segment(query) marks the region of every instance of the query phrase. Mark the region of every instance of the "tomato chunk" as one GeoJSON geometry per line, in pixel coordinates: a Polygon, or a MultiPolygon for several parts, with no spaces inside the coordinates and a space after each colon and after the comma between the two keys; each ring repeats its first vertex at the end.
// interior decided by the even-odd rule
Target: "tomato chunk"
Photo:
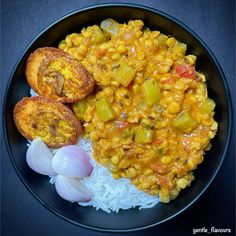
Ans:
{"type": "Polygon", "coordinates": [[[195,77],[195,67],[190,65],[179,65],[175,67],[176,73],[181,77],[194,79],[195,77]]]}

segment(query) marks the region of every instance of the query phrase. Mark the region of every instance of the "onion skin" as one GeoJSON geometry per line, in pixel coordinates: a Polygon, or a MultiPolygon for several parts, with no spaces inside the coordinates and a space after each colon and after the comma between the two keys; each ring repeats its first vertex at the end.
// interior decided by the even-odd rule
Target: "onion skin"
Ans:
{"type": "Polygon", "coordinates": [[[56,173],[53,169],[52,166],[52,160],[53,156],[50,150],[46,145],[41,139],[42,138],[35,138],[29,147],[26,154],[26,161],[29,167],[36,172],[43,175],[48,175],[52,176],[57,174],[56,173]]]}
{"type": "Polygon", "coordinates": [[[52,160],[52,167],[55,172],[61,175],[68,177],[86,177],[90,175],[93,169],[93,168],[90,162],[88,154],[80,147],[77,145],[69,145],[61,148],[57,151],[52,160]]]}
{"type": "Polygon", "coordinates": [[[58,175],[56,179],[55,186],[57,192],[60,197],[68,201],[73,202],[86,202],[91,200],[91,194],[87,189],[87,188],[83,186],[79,179],[66,177],[61,175],[58,175]]]}

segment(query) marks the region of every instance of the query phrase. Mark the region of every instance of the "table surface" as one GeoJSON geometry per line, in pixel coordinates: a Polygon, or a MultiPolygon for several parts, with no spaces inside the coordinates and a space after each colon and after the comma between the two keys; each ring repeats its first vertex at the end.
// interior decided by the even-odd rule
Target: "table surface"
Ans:
{"type": "MultiPolygon", "coordinates": [[[[138,3],[155,8],[168,14],[183,22],[199,35],[212,51],[220,63],[225,74],[230,88],[234,104],[235,102],[235,31],[235,2],[230,0],[162,0],[156,1],[152,0],[142,1],[129,0],[130,3],[138,3]]],[[[1,190],[2,235],[32,235],[36,236],[41,235],[81,235],[79,236],[88,235],[92,236],[99,235],[108,235],[110,234],[92,231],[82,228],[76,226],[63,220],[42,206],[28,191],[24,186],[16,174],[11,164],[6,151],[1,132],[1,179],[2,183],[1,190]]],[[[7,1],[2,1],[2,19],[1,64],[2,68],[1,85],[1,102],[4,94],[5,87],[15,63],[21,54],[23,50],[31,41],[38,34],[51,23],[60,17],[76,9],[95,4],[109,2],[109,1],[89,0],[91,1],[61,0],[42,1],[36,0],[21,0],[7,1]]],[[[234,179],[234,162],[235,152],[233,143],[235,143],[235,137],[234,137],[228,154],[223,165],[214,181],[200,199],[189,209],[174,219],[159,226],[144,231],[131,233],[128,235],[148,235],[193,235],[193,229],[200,228],[231,228],[232,233],[234,230],[235,209],[234,200],[235,196],[234,179]]]]}

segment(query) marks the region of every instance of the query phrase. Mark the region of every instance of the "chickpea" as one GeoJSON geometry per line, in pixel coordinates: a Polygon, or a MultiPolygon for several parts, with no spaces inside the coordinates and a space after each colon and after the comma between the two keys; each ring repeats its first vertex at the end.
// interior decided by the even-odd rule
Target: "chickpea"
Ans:
{"type": "Polygon", "coordinates": [[[143,190],[144,189],[145,190],[149,188],[150,187],[150,183],[146,182],[143,182],[141,186],[143,190]]]}
{"type": "Polygon", "coordinates": [[[137,185],[139,181],[138,182],[138,178],[134,178],[131,180],[132,184],[137,185]]]}
{"type": "Polygon", "coordinates": [[[123,45],[121,45],[117,47],[117,51],[121,54],[122,54],[127,51],[126,47],[123,45]]]}
{"type": "Polygon", "coordinates": [[[81,55],[85,55],[86,54],[88,49],[86,45],[84,44],[83,44],[78,47],[78,51],[81,55]]]}
{"type": "Polygon", "coordinates": [[[99,48],[100,51],[105,51],[109,48],[108,47],[107,43],[104,43],[100,45],[99,48]]]}
{"type": "Polygon", "coordinates": [[[86,123],[83,125],[85,129],[85,132],[90,132],[94,130],[94,128],[93,124],[89,123],[86,123]]]}
{"type": "Polygon", "coordinates": [[[60,43],[59,45],[59,49],[64,50],[66,47],[67,49],[67,44],[65,43],[60,43]]]}
{"type": "Polygon", "coordinates": [[[89,58],[90,63],[95,64],[97,61],[96,55],[95,57],[94,55],[89,58]]]}
{"type": "Polygon", "coordinates": [[[138,72],[135,77],[135,81],[138,85],[142,84],[144,80],[143,73],[139,72],[138,72]]]}
{"type": "Polygon", "coordinates": [[[146,169],[143,174],[146,176],[149,176],[153,174],[153,170],[151,169],[146,169]]]}
{"type": "Polygon", "coordinates": [[[107,86],[110,85],[110,81],[111,82],[109,77],[106,76],[102,78],[101,81],[101,82],[103,86],[107,86]]]}
{"type": "Polygon", "coordinates": [[[204,74],[197,72],[196,71],[196,75],[203,81],[201,82],[206,82],[206,78],[204,74]]]}
{"type": "Polygon", "coordinates": [[[146,46],[151,47],[153,44],[152,40],[146,40],[145,43],[146,46]]]}
{"type": "Polygon", "coordinates": [[[127,178],[127,176],[126,172],[121,172],[120,175],[121,177],[126,178],[127,178]]]}
{"type": "Polygon", "coordinates": [[[165,58],[165,64],[169,66],[172,66],[173,65],[173,61],[170,57],[166,57],[168,58],[165,58]]]}
{"type": "Polygon", "coordinates": [[[129,96],[129,91],[127,89],[123,88],[118,88],[120,89],[117,89],[115,93],[116,99],[116,101],[123,101],[126,96],[129,96]]]}
{"type": "Polygon", "coordinates": [[[141,166],[138,164],[134,164],[135,169],[137,170],[141,170],[141,166]]]}
{"type": "Polygon", "coordinates": [[[81,32],[82,36],[87,39],[91,37],[93,33],[93,32],[89,30],[83,29],[81,32]]]}
{"type": "Polygon", "coordinates": [[[126,176],[129,178],[134,178],[137,174],[137,172],[135,168],[131,167],[130,168],[126,170],[126,176]]]}
{"type": "Polygon", "coordinates": [[[163,156],[161,160],[162,164],[169,164],[172,160],[173,159],[169,156],[163,156]]]}
{"type": "Polygon", "coordinates": [[[120,112],[120,107],[119,106],[115,104],[114,106],[113,104],[113,109],[117,116],[119,116],[120,112]]]}
{"type": "Polygon", "coordinates": [[[116,81],[111,81],[111,85],[115,88],[118,88],[119,87],[119,83],[116,81]]]}
{"type": "Polygon", "coordinates": [[[68,53],[74,56],[75,54],[76,56],[77,49],[74,47],[72,47],[68,49],[68,53]]]}
{"type": "Polygon", "coordinates": [[[171,37],[169,39],[168,37],[167,44],[170,48],[171,47],[175,45],[176,43],[176,42],[175,38],[171,37]]]}
{"type": "Polygon", "coordinates": [[[121,56],[119,55],[121,54],[116,53],[112,55],[111,59],[115,61],[119,60],[121,56]]]}
{"type": "Polygon", "coordinates": [[[90,137],[92,141],[97,141],[99,138],[99,136],[96,131],[92,131],[90,134],[90,137]]]}
{"type": "Polygon", "coordinates": [[[177,102],[173,102],[168,105],[167,110],[169,113],[173,113],[174,114],[179,112],[180,110],[180,106],[177,102]]]}
{"type": "Polygon", "coordinates": [[[112,156],[111,161],[113,164],[118,164],[119,160],[119,157],[117,155],[113,155],[115,156],[112,156]]]}
{"type": "Polygon", "coordinates": [[[151,183],[156,184],[157,179],[155,175],[151,175],[147,177],[149,178],[148,179],[151,183]]]}
{"type": "Polygon", "coordinates": [[[144,190],[142,188],[142,184],[140,183],[135,186],[140,190],[144,190]]]}
{"type": "Polygon", "coordinates": [[[171,200],[175,199],[178,195],[180,191],[180,189],[178,188],[176,189],[175,189],[170,192],[170,196],[171,200]]]}
{"type": "Polygon", "coordinates": [[[100,158],[100,162],[102,165],[106,165],[109,161],[109,159],[107,158],[100,158]]]}
{"type": "Polygon", "coordinates": [[[115,179],[119,179],[120,178],[120,174],[118,173],[114,173],[113,176],[115,179]]]}
{"type": "Polygon", "coordinates": [[[178,179],[176,183],[177,183],[177,186],[183,189],[186,188],[186,187],[189,183],[190,181],[184,178],[179,178],[181,179],[178,179]]]}
{"type": "Polygon", "coordinates": [[[193,65],[194,65],[196,60],[196,56],[192,55],[187,55],[186,57],[185,55],[185,60],[188,64],[193,65]]]}
{"type": "Polygon", "coordinates": [[[217,130],[218,126],[218,123],[214,121],[211,126],[211,130],[214,130],[212,131],[217,130]]]}
{"type": "Polygon", "coordinates": [[[137,148],[137,153],[139,154],[143,154],[144,153],[144,149],[140,147],[137,148]]]}
{"type": "Polygon", "coordinates": [[[132,89],[135,94],[139,93],[140,91],[140,86],[136,84],[135,84],[132,89]]]}
{"type": "Polygon", "coordinates": [[[159,72],[164,74],[165,73],[169,72],[170,68],[170,66],[166,64],[165,64],[160,67],[159,68],[159,72]]]}
{"type": "Polygon", "coordinates": [[[83,43],[84,40],[82,36],[77,36],[73,38],[72,41],[74,45],[78,47],[79,46],[83,43]]]}
{"type": "Polygon", "coordinates": [[[89,106],[86,110],[84,116],[84,120],[87,122],[91,121],[93,112],[94,110],[94,106],[89,106]]]}
{"type": "Polygon", "coordinates": [[[150,192],[154,195],[158,195],[159,194],[159,190],[158,189],[154,189],[150,192]]]}
{"type": "Polygon", "coordinates": [[[106,99],[108,99],[110,103],[112,103],[114,99],[113,94],[113,89],[111,87],[107,87],[103,90],[105,95],[106,99]]]}
{"type": "Polygon", "coordinates": [[[164,61],[164,56],[160,54],[159,53],[156,57],[157,60],[161,62],[164,61]]]}
{"type": "Polygon", "coordinates": [[[68,47],[72,47],[73,46],[70,36],[72,35],[68,35],[65,40],[68,47]]]}
{"type": "Polygon", "coordinates": [[[130,164],[126,159],[125,161],[124,159],[120,161],[119,164],[119,168],[121,169],[125,169],[129,167],[130,165],[130,164]]]}
{"type": "Polygon", "coordinates": [[[168,190],[164,188],[162,188],[159,193],[159,196],[162,202],[167,203],[170,201],[170,196],[169,198],[168,190]]]}
{"type": "Polygon", "coordinates": [[[208,135],[211,140],[215,135],[215,133],[211,131],[209,131],[208,135]]]}
{"type": "Polygon", "coordinates": [[[148,119],[145,118],[141,120],[141,124],[143,124],[145,126],[150,126],[152,122],[150,121],[152,120],[148,119]]]}

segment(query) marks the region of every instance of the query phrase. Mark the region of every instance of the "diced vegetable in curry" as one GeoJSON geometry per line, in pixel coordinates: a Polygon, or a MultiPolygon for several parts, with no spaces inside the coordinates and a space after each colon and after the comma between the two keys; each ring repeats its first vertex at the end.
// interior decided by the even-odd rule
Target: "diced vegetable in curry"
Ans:
{"type": "Polygon", "coordinates": [[[135,133],[135,142],[138,143],[152,143],[153,137],[153,130],[150,130],[143,128],[139,129],[137,129],[135,133]]]}
{"type": "Polygon", "coordinates": [[[86,99],[82,99],[77,102],[73,104],[72,108],[76,116],[80,121],[84,121],[84,117],[83,119],[86,110],[87,108],[87,104],[86,99]]]}
{"type": "Polygon", "coordinates": [[[180,131],[187,133],[191,132],[197,125],[196,121],[190,116],[188,112],[182,112],[184,113],[180,113],[174,120],[172,124],[174,127],[180,131]]]}
{"type": "Polygon", "coordinates": [[[143,97],[147,105],[151,105],[158,104],[160,100],[160,89],[156,81],[154,80],[147,80],[141,85],[143,97]]]}
{"type": "Polygon", "coordinates": [[[120,84],[125,87],[127,87],[134,78],[135,74],[135,70],[130,66],[127,63],[121,62],[115,67],[114,66],[113,73],[113,79],[117,81],[120,84]]]}
{"type": "Polygon", "coordinates": [[[195,70],[196,55],[186,55],[187,45],[170,36],[165,35],[156,30],[152,31],[147,28],[143,28],[144,24],[141,20],[132,20],[125,24],[120,24],[111,18],[102,21],[100,27],[96,25],[85,28],[79,33],[70,34],[59,44],[59,48],[79,59],[95,80],[97,85],[96,92],[88,97],[74,104],[73,109],[78,119],[83,122],[84,132],[84,137],[91,139],[94,151],[93,155],[98,162],[108,168],[115,178],[130,178],[131,182],[139,189],[153,195],[159,195],[162,202],[168,202],[179,194],[180,190],[190,185],[194,178],[193,171],[203,161],[205,151],[210,148],[210,141],[216,134],[217,124],[213,117],[215,105],[214,101],[208,98],[205,75],[195,70]]]}
{"type": "Polygon", "coordinates": [[[113,119],[115,116],[114,112],[112,108],[108,102],[104,97],[103,99],[96,101],[96,110],[98,115],[103,122],[105,122],[113,119]]]}

